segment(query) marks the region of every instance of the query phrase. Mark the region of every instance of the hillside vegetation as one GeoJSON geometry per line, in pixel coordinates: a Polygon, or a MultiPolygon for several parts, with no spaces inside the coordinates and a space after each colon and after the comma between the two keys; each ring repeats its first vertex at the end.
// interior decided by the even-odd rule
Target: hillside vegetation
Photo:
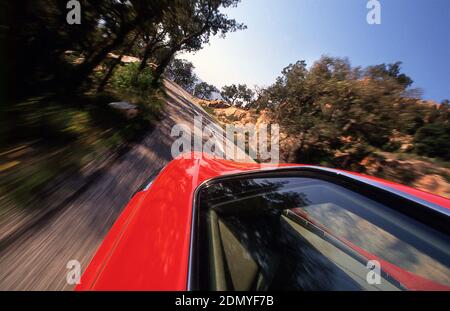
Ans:
{"type": "Polygon", "coordinates": [[[239,0],[188,1],[180,0],[122,1],[100,0],[92,1],[80,0],[83,21],[79,24],[70,24],[66,21],[67,1],[47,0],[34,0],[12,1],[0,0],[0,34],[1,70],[4,81],[0,96],[0,209],[15,205],[25,206],[34,205],[25,203],[44,197],[42,193],[60,184],[59,180],[74,175],[82,175],[86,166],[99,167],[110,154],[116,154],[132,142],[142,138],[158,121],[164,105],[164,92],[161,81],[176,53],[200,50],[214,36],[245,29],[244,25],[228,17],[221,10],[238,5],[239,0]],[[112,104],[123,104],[134,109],[132,119],[126,116],[112,104]]]}
{"type": "Polygon", "coordinates": [[[411,90],[412,79],[401,72],[400,63],[372,66],[366,68],[352,67],[347,59],[323,57],[309,68],[303,60],[284,68],[280,76],[273,85],[259,90],[257,98],[243,107],[218,108],[213,111],[223,123],[279,123],[281,130],[281,138],[280,145],[282,161],[313,164],[339,168],[362,172],[418,187],[450,198],[450,106],[448,101],[444,101],[440,104],[421,100],[417,90],[411,90]]]}

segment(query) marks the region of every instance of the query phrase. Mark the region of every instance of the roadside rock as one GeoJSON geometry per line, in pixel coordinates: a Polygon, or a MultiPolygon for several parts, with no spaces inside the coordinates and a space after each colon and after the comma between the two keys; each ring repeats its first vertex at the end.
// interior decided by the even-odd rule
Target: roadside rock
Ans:
{"type": "Polygon", "coordinates": [[[118,110],[125,115],[126,118],[129,119],[135,118],[138,114],[138,109],[136,105],[131,104],[127,102],[113,102],[109,104],[109,106],[117,110],[118,110]]]}
{"type": "Polygon", "coordinates": [[[224,111],[225,116],[229,117],[233,117],[237,119],[236,121],[240,120],[246,115],[245,111],[243,111],[238,108],[230,108],[224,111]]]}
{"type": "Polygon", "coordinates": [[[200,100],[197,102],[201,105],[216,109],[223,109],[231,107],[232,106],[228,103],[222,100],[215,100],[211,101],[207,100],[200,100]]]}
{"type": "MultiPolygon", "coordinates": [[[[133,63],[140,62],[140,59],[132,56],[125,55],[121,58],[121,62],[126,64],[129,63],[133,63]]],[[[120,56],[113,53],[108,53],[107,57],[110,58],[118,59],[120,56]]]]}
{"type": "Polygon", "coordinates": [[[208,106],[212,108],[228,108],[232,106],[228,103],[224,101],[218,100],[216,101],[214,101],[210,102],[208,106]]]}

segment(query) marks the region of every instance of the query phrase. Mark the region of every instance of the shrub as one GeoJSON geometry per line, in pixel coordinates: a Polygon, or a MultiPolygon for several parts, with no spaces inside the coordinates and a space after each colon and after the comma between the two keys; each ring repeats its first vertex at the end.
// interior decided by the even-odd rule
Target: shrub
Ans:
{"type": "Polygon", "coordinates": [[[430,124],[423,127],[419,129],[415,136],[414,140],[415,146],[415,150],[418,154],[433,157],[439,157],[445,160],[450,160],[450,124],[446,123],[447,124],[430,124]]]}
{"type": "Polygon", "coordinates": [[[133,90],[141,94],[147,91],[151,88],[151,84],[153,79],[151,68],[146,68],[139,73],[139,63],[131,63],[119,67],[115,71],[112,78],[112,84],[117,88],[128,90],[133,90]]]}

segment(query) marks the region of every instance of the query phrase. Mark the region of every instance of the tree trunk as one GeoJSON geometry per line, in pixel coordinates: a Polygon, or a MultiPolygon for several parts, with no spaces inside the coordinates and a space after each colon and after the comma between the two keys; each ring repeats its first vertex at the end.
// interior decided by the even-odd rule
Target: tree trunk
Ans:
{"type": "Polygon", "coordinates": [[[163,59],[164,60],[160,61],[154,73],[154,77],[153,84],[156,87],[158,83],[167,66],[170,62],[175,53],[179,51],[183,46],[184,45],[194,38],[199,36],[201,35],[208,29],[209,23],[205,23],[205,24],[201,30],[186,37],[175,45],[168,53],[163,59]]]}
{"type": "Polygon", "coordinates": [[[171,60],[174,55],[178,50],[178,47],[176,47],[171,49],[159,63],[154,73],[153,81],[153,85],[156,86],[158,83],[167,66],[168,66],[171,60]]]}
{"type": "Polygon", "coordinates": [[[138,71],[141,72],[145,69],[148,60],[152,54],[154,50],[153,45],[152,47],[150,43],[146,46],[143,57],[140,64],[138,71]]]}
{"type": "Polygon", "coordinates": [[[179,51],[183,46],[184,45],[194,38],[199,36],[207,30],[208,24],[205,24],[203,28],[201,30],[186,37],[175,45],[159,63],[154,73],[154,77],[153,84],[155,87],[158,83],[167,66],[170,62],[175,53],[179,51]]]}
{"type": "Polygon", "coordinates": [[[105,59],[109,52],[110,52],[119,46],[125,41],[126,37],[129,33],[135,29],[136,25],[130,25],[121,31],[113,41],[102,48],[89,59],[86,59],[84,63],[80,65],[78,69],[71,80],[71,87],[73,90],[78,89],[81,85],[88,77],[99,64],[105,59]]]}

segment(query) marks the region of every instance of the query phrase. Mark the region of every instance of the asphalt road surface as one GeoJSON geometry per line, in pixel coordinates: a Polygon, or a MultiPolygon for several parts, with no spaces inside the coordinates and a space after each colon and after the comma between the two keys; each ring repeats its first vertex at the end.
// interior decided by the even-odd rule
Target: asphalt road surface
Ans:
{"type": "Polygon", "coordinates": [[[165,84],[168,96],[163,120],[139,143],[133,145],[128,151],[98,176],[92,184],[80,194],[56,212],[50,214],[23,232],[13,241],[4,247],[0,248],[0,290],[72,290],[73,286],[67,284],[66,279],[67,271],[66,264],[71,260],[77,260],[81,263],[82,269],[86,268],[99,245],[134,192],[152,173],[163,167],[172,159],[171,150],[171,144],[177,138],[169,136],[173,125],[183,123],[193,128],[193,116],[202,116],[204,125],[214,122],[205,111],[193,103],[192,96],[176,85],[166,80],[165,84]]]}

